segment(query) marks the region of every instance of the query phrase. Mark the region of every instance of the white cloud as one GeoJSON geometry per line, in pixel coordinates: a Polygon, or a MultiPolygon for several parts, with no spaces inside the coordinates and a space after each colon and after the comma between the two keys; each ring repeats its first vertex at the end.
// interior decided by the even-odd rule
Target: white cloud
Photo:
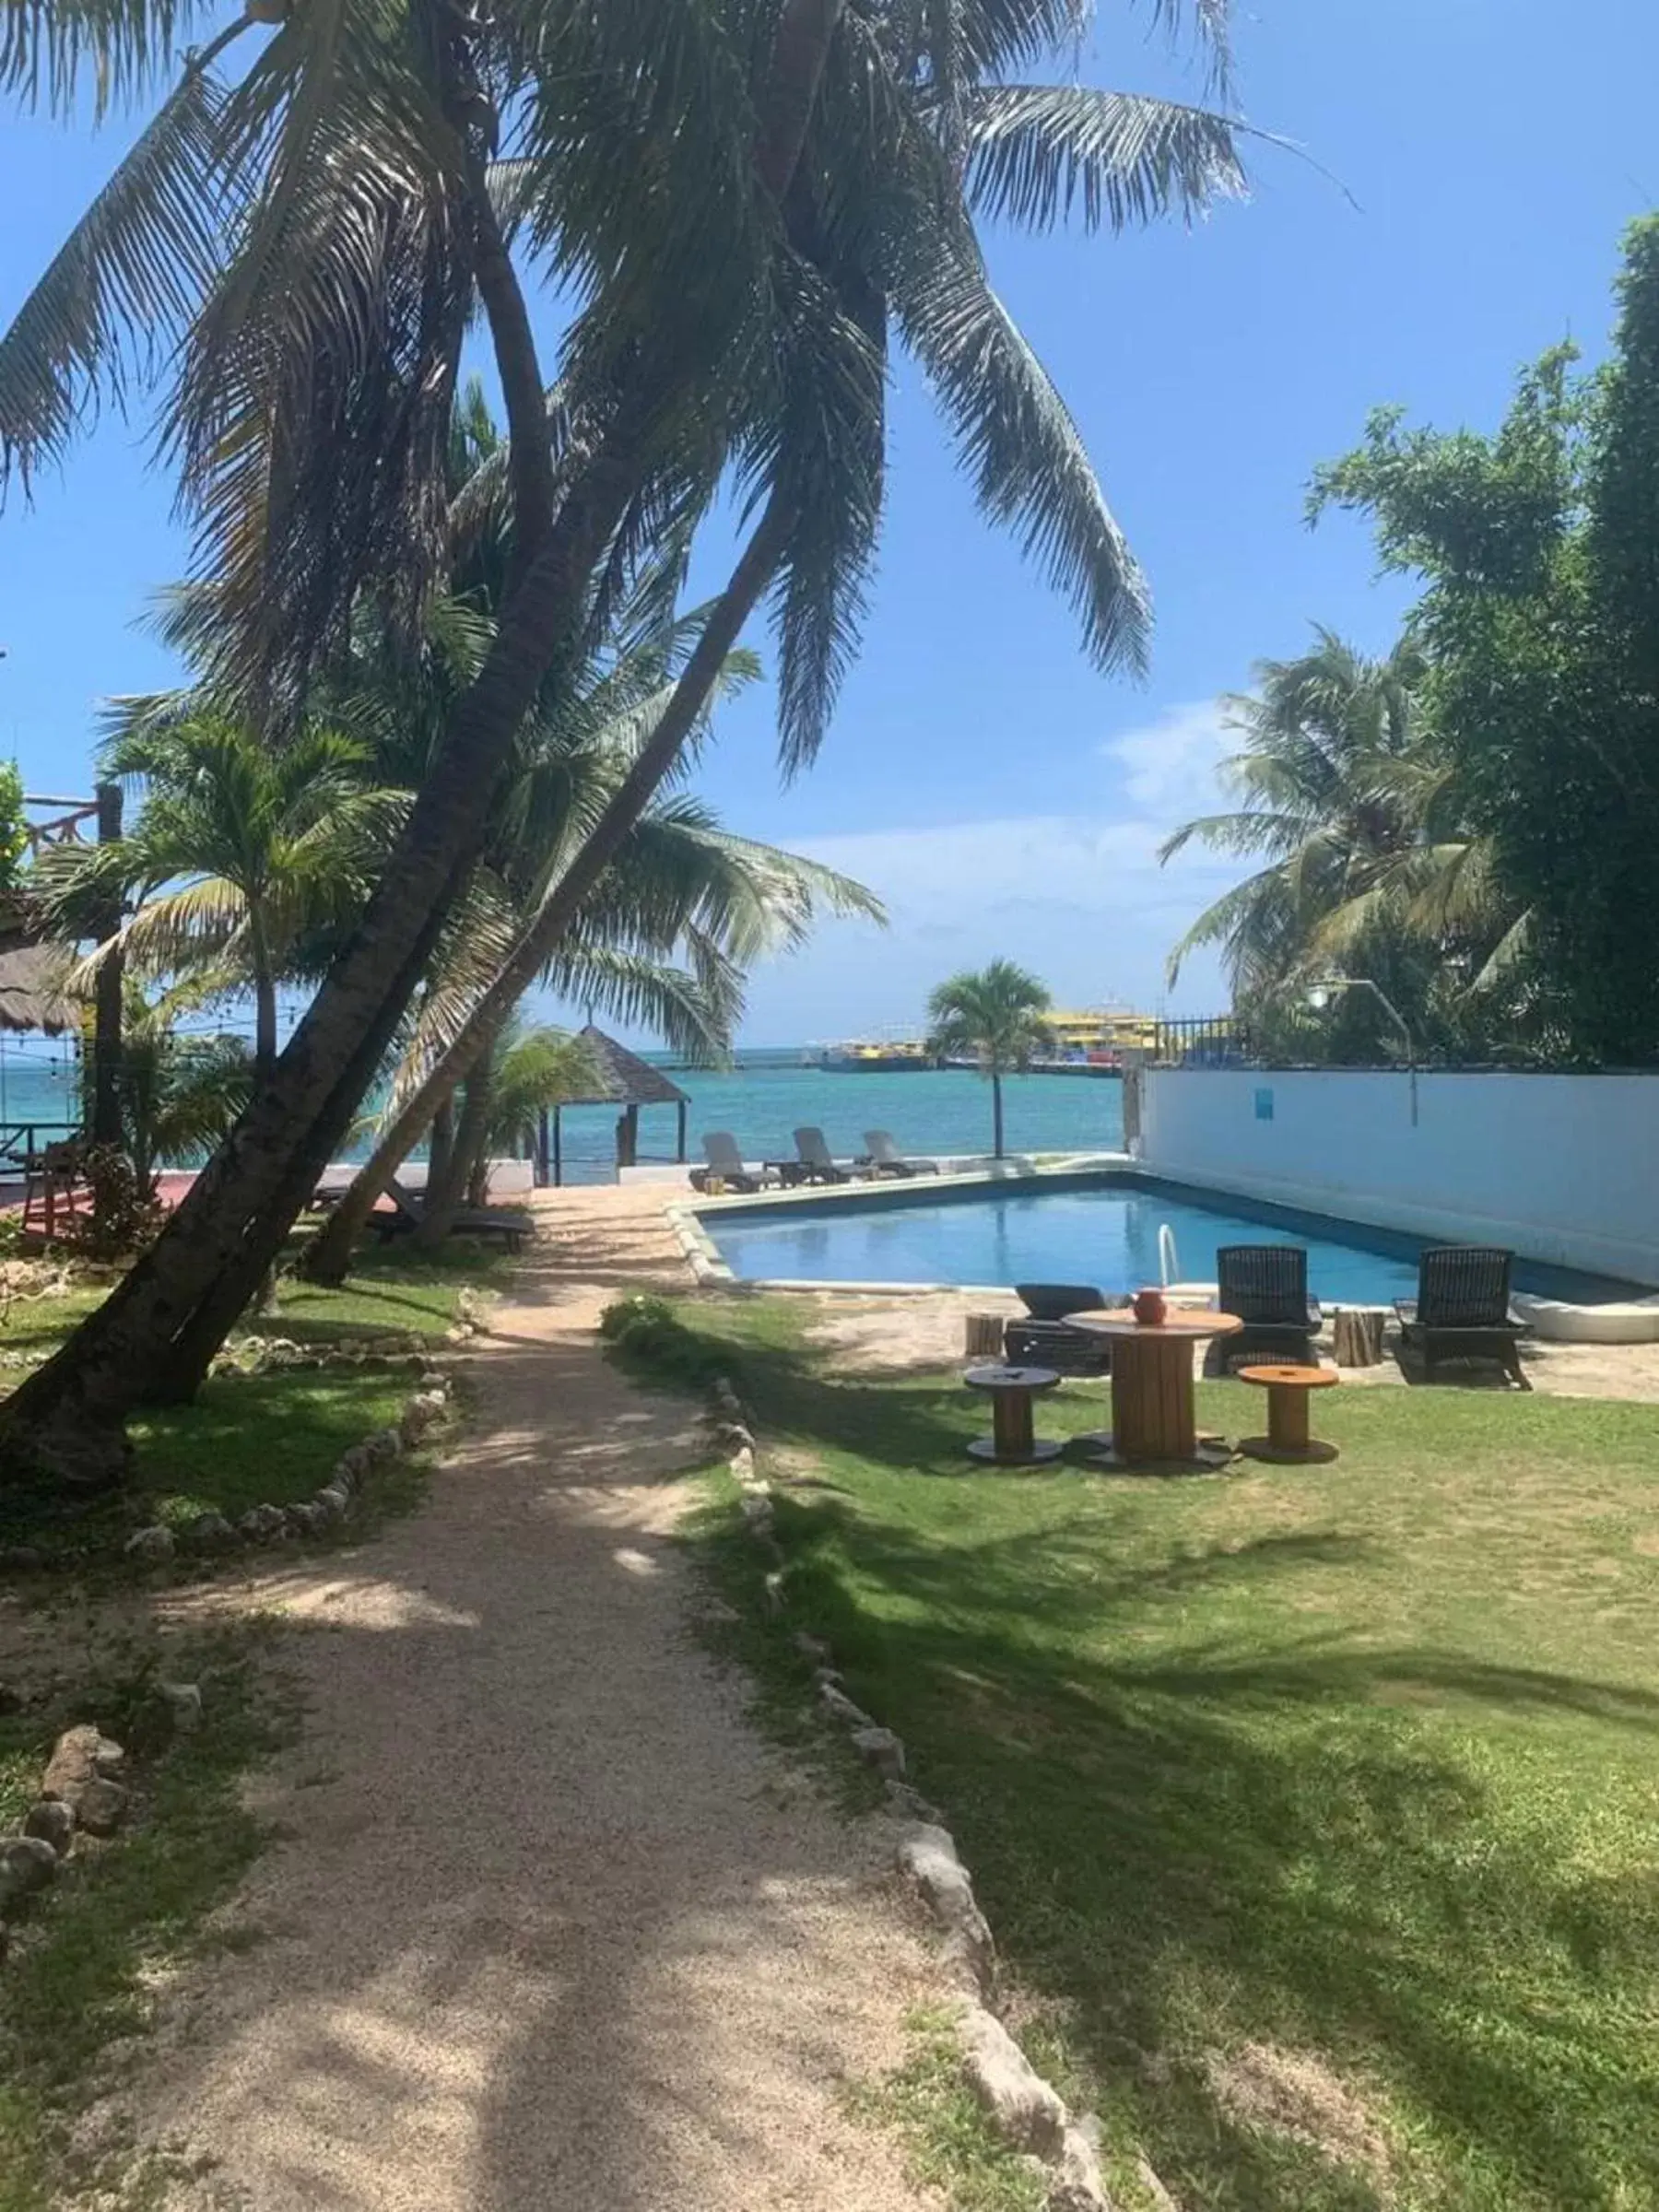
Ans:
{"type": "Polygon", "coordinates": [[[1216,771],[1221,760],[1239,748],[1239,734],[1225,726],[1225,709],[1218,700],[1170,708],[1151,723],[1107,741],[1102,752],[1125,769],[1125,793],[1140,813],[1156,819],[1175,822],[1185,818],[1194,809],[1194,786],[1208,792],[1217,788],[1216,771]]]}
{"type": "MultiPolygon", "coordinates": [[[[890,927],[845,923],[819,932],[803,953],[754,975],[746,1033],[756,1041],[790,1041],[915,1021],[930,987],[949,969],[1006,954],[1043,975],[1062,1003],[1095,1003],[1116,996],[1147,1006],[1165,1000],[1164,959],[1195,914],[1238,877],[1237,865],[1193,851],[1160,867],[1158,848],[1179,823],[1224,803],[1216,767],[1238,745],[1218,700],[1174,706],[1101,745],[1104,773],[1079,766],[1076,808],[901,830],[875,829],[798,841],[805,852],[871,886],[888,904],[890,927]]],[[[1221,1004],[1223,986],[1214,959],[1200,955],[1183,972],[1176,1001],[1195,1012],[1221,1004]]]]}

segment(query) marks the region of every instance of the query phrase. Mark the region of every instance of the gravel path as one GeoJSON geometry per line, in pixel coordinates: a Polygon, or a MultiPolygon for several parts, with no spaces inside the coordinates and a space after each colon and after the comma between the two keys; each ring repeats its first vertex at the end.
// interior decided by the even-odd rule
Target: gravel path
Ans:
{"type": "Polygon", "coordinates": [[[139,2065],[140,2134],[204,2161],[171,2185],[170,2206],[350,2212],[921,2212],[890,2140],[843,2115],[839,2087],[896,2063],[906,2006],[938,1992],[928,1956],[888,1877],[888,1830],[841,1822],[743,1719],[741,1689],[700,1652],[686,1625],[697,1589],[670,1538],[690,1492],[673,1477],[696,1451],[684,1407],[631,1392],[594,1352],[591,1325],[616,1280],[635,1284],[672,1256],[656,1214],[596,1193],[559,1207],[476,1364],[481,1407],[421,1512],[359,1553],[260,1579],[253,1595],[312,1625],[290,1644],[312,1704],[303,1745],[261,1783],[262,1805],[285,1829],[237,1909],[266,1939],[173,1990],[139,2065]]]}

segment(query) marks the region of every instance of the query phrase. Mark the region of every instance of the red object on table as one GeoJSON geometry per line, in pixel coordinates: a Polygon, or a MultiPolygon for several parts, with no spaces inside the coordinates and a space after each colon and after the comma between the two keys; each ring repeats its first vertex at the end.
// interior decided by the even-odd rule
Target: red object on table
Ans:
{"type": "Polygon", "coordinates": [[[1146,1288],[1137,1292],[1133,1300],[1133,1310],[1136,1322],[1146,1325],[1159,1325],[1166,1320],[1167,1301],[1161,1290],[1155,1288],[1146,1288]]]}

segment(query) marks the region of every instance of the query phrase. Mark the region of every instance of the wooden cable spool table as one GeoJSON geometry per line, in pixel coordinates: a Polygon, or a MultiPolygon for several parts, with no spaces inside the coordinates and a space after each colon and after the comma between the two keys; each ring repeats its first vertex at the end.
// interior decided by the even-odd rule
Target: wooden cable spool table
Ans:
{"type": "Polygon", "coordinates": [[[1064,1446],[1059,1442],[1034,1438],[1032,1406],[1034,1394],[1058,1387],[1062,1377],[1055,1370],[995,1363],[969,1368],[963,1378],[965,1386],[992,1395],[993,1436],[972,1440],[966,1448],[972,1456],[1001,1465],[1027,1465],[1057,1458],[1064,1446]]]}
{"type": "Polygon", "coordinates": [[[1340,1379],[1333,1371],[1299,1364],[1263,1364],[1239,1370],[1237,1379],[1268,1391],[1268,1436],[1242,1439],[1240,1449],[1250,1456],[1277,1464],[1326,1464],[1338,1456],[1336,1445],[1310,1437],[1310,1397],[1312,1391],[1335,1386],[1340,1379]]]}
{"type": "Polygon", "coordinates": [[[1234,1334],[1244,1325],[1237,1316],[1214,1311],[1170,1310],[1161,1323],[1143,1324],[1127,1309],[1103,1309],[1066,1314],[1066,1324],[1111,1339],[1112,1430],[1096,1440],[1103,1453],[1095,1463],[1112,1467],[1148,1464],[1206,1469],[1223,1465],[1232,1456],[1230,1446],[1197,1436],[1193,1364],[1194,1346],[1206,1338],[1234,1334]]]}

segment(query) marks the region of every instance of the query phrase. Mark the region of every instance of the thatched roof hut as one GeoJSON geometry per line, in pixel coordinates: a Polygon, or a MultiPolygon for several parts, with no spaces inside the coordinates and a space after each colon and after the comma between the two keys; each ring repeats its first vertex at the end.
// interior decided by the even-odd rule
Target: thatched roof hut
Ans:
{"type": "Polygon", "coordinates": [[[65,957],[62,947],[41,942],[31,926],[29,903],[14,893],[0,896],[0,1030],[15,1032],[42,1032],[55,1036],[75,1026],[77,1011],[74,1002],[65,997],[61,987],[65,957]]]}
{"type": "Polygon", "coordinates": [[[571,1105],[614,1104],[623,1106],[688,1103],[689,1096],[671,1081],[665,1072],[643,1060],[589,1022],[575,1037],[594,1071],[594,1083],[580,1096],[564,1101],[571,1105]]]}
{"type": "Polygon", "coordinates": [[[669,1103],[677,1107],[677,1159],[683,1163],[687,1157],[687,1113],[689,1097],[659,1068],[643,1060],[590,1022],[577,1035],[576,1041],[582,1047],[593,1071],[593,1080],[581,1096],[568,1099],[543,1114],[539,1147],[541,1176],[558,1184],[562,1182],[561,1106],[617,1105],[622,1109],[617,1128],[618,1169],[636,1164],[638,1148],[638,1117],[641,1107],[669,1103]]]}

